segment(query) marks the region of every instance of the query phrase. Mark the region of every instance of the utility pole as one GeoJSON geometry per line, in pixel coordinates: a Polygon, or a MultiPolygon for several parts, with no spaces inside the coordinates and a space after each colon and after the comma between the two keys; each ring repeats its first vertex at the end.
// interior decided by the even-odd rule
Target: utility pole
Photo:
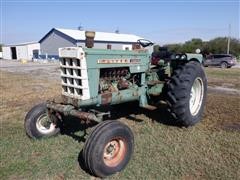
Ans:
{"type": "Polygon", "coordinates": [[[230,48],[230,43],[231,29],[231,24],[229,24],[229,30],[228,28],[229,32],[228,36],[227,49],[227,54],[229,54],[230,48]]]}

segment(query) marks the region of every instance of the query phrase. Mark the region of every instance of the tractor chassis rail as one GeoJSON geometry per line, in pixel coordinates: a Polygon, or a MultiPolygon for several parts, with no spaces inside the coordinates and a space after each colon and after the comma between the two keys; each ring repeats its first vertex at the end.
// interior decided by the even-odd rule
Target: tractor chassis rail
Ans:
{"type": "Polygon", "coordinates": [[[51,102],[48,101],[46,105],[47,105],[48,111],[53,111],[62,113],[66,116],[71,116],[79,118],[79,119],[87,122],[89,121],[93,121],[98,122],[98,123],[102,121],[100,117],[99,119],[94,113],[88,112],[78,111],[80,110],[75,109],[75,107],[71,105],[67,105],[56,103],[51,101],[51,102]]]}

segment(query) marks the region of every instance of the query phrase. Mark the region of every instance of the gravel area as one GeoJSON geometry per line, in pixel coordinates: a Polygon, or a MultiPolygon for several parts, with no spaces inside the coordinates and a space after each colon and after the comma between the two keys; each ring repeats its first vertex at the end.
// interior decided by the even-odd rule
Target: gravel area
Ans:
{"type": "Polygon", "coordinates": [[[0,70],[11,72],[22,73],[26,73],[34,76],[47,78],[54,79],[59,79],[60,70],[59,67],[59,63],[57,62],[32,62],[22,63],[21,61],[11,60],[7,60],[1,59],[0,62],[0,70]]]}

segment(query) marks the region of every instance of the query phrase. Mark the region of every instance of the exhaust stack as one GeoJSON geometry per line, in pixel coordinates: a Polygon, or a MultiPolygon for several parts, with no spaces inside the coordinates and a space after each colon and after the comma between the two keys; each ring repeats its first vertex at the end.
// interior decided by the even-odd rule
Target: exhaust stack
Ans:
{"type": "Polygon", "coordinates": [[[86,39],[85,41],[85,45],[87,48],[91,48],[94,47],[94,43],[95,33],[94,31],[85,31],[85,35],[86,39]]]}

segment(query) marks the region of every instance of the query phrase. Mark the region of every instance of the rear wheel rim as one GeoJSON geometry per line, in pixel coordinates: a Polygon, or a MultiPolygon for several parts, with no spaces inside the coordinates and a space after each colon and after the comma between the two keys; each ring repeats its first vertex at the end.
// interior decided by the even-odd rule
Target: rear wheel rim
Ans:
{"type": "Polygon", "coordinates": [[[39,132],[43,134],[49,134],[55,131],[56,127],[54,123],[52,123],[48,116],[45,114],[41,114],[43,115],[39,116],[36,122],[36,127],[39,132]]]}
{"type": "Polygon", "coordinates": [[[104,148],[103,159],[105,164],[110,167],[115,167],[121,163],[125,156],[126,152],[126,142],[121,138],[115,138],[108,142],[104,148]]]}
{"type": "Polygon", "coordinates": [[[202,79],[198,77],[199,78],[196,78],[192,86],[190,96],[189,105],[190,111],[192,115],[193,116],[197,115],[199,111],[201,108],[203,100],[204,92],[204,87],[202,79]]]}

